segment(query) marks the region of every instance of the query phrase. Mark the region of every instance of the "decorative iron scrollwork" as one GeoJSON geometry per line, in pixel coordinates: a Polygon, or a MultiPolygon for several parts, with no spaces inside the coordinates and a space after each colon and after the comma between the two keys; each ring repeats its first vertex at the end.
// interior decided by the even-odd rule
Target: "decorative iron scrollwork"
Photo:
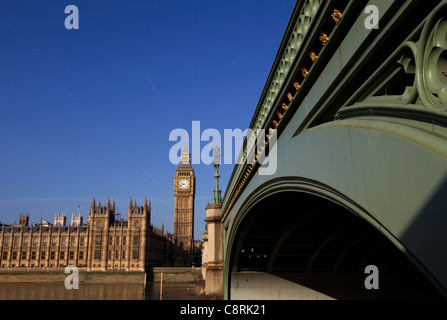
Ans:
{"type": "MultiPolygon", "coordinates": [[[[416,71],[415,58],[417,54],[417,45],[412,42],[408,42],[404,44],[406,53],[402,56],[398,63],[403,69],[407,75],[413,75],[413,79],[415,77],[416,71]]],[[[406,86],[404,92],[400,97],[401,101],[405,104],[413,104],[416,102],[418,95],[417,87],[414,79],[410,85],[406,86]]]]}
{"type": "Polygon", "coordinates": [[[341,114],[353,114],[355,109],[362,110],[372,105],[376,108],[393,110],[404,109],[416,111],[422,107],[425,112],[443,114],[447,111],[447,2],[437,8],[432,15],[428,17],[419,35],[415,38],[402,44],[390,57],[359,90],[345,106],[341,109],[336,117],[338,119],[341,114]]]}
{"type": "Polygon", "coordinates": [[[433,16],[427,22],[422,32],[418,47],[416,68],[417,66],[417,84],[420,97],[425,107],[432,107],[439,110],[447,111],[447,22],[445,19],[433,16]]]}

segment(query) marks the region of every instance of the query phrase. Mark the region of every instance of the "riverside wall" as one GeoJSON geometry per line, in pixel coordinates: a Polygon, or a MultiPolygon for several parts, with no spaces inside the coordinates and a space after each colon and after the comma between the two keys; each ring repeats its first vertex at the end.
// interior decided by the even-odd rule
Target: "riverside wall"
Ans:
{"type": "MultiPolygon", "coordinates": [[[[149,268],[147,272],[139,271],[88,271],[84,268],[79,268],[79,282],[90,283],[139,283],[150,282],[160,282],[163,273],[163,283],[183,283],[200,281],[201,272],[201,268],[172,268],[149,268]]],[[[35,268],[31,269],[25,268],[19,268],[9,269],[5,268],[0,270],[0,283],[5,282],[63,282],[70,273],[65,273],[65,268],[35,268]]]]}

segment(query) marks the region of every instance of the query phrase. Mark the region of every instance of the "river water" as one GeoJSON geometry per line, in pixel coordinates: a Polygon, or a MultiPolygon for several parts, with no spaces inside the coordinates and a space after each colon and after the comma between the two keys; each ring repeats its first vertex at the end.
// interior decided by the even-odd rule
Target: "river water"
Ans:
{"type": "MultiPolygon", "coordinates": [[[[29,283],[23,282],[21,283],[0,283],[0,300],[160,300],[160,283],[148,283],[145,290],[143,284],[123,283],[79,283],[79,289],[67,290],[63,282],[55,282],[29,283]]],[[[162,290],[162,300],[194,300],[199,293],[198,289],[194,283],[164,283],[162,290]]]]}

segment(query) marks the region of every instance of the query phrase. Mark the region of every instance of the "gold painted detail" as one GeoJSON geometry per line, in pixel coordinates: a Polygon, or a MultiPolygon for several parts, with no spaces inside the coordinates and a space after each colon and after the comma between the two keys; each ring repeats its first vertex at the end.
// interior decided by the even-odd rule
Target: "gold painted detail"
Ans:
{"type": "Polygon", "coordinates": [[[329,40],[329,39],[328,35],[323,32],[321,32],[319,36],[320,41],[322,42],[323,46],[325,46],[329,40]]]}
{"type": "Polygon", "coordinates": [[[336,24],[338,24],[338,23],[341,19],[343,14],[339,11],[340,10],[335,9],[334,10],[331,16],[332,16],[332,17],[336,24]]]}
{"type": "Polygon", "coordinates": [[[302,67],[301,70],[302,74],[304,78],[308,78],[307,77],[309,74],[309,72],[306,68],[302,67]]]}
{"type": "Polygon", "coordinates": [[[310,51],[309,56],[311,58],[312,62],[315,62],[316,61],[318,57],[316,53],[312,51],[310,51]]]}

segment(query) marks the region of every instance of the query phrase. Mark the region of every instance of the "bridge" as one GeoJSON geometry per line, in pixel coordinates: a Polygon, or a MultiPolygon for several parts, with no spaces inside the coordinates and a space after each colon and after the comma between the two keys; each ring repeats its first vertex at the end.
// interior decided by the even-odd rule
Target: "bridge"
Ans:
{"type": "Polygon", "coordinates": [[[292,14],[250,125],[251,130],[264,132],[262,145],[255,136],[247,136],[240,156],[243,161],[235,166],[222,201],[207,207],[208,239],[207,287],[210,294],[222,294],[225,299],[352,299],[397,298],[447,298],[447,17],[447,1],[387,0],[356,1],[350,0],[298,0],[292,14]],[[366,288],[369,275],[376,276],[377,288],[366,288]],[[368,273],[368,266],[376,266],[376,274],[368,273]],[[375,12],[379,23],[374,23],[375,12]]]}

